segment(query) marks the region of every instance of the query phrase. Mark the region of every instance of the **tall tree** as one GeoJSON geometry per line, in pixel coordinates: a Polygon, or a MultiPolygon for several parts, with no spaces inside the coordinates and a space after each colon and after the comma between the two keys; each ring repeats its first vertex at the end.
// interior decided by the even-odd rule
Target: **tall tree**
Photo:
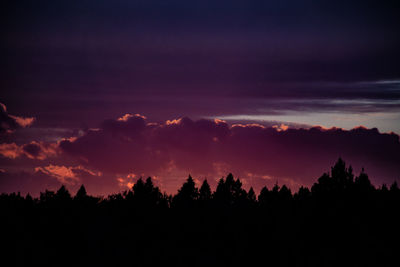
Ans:
{"type": "Polygon", "coordinates": [[[210,186],[207,181],[206,179],[205,179],[202,184],[199,191],[199,199],[202,201],[207,201],[211,199],[212,194],[210,186]]]}
{"type": "Polygon", "coordinates": [[[75,199],[78,200],[83,200],[87,198],[88,197],[87,194],[86,190],[83,184],[82,184],[78,191],[77,192],[75,196],[75,199]]]}
{"type": "Polygon", "coordinates": [[[133,194],[132,199],[136,206],[143,208],[150,207],[155,207],[164,202],[163,196],[158,187],[154,186],[151,177],[148,177],[144,183],[141,177],[134,185],[132,189],[133,189],[133,194]]]}
{"type": "Polygon", "coordinates": [[[259,195],[258,197],[258,201],[261,206],[263,206],[267,205],[267,204],[270,200],[270,192],[267,187],[268,186],[264,186],[261,190],[259,195]]]}
{"type": "Polygon", "coordinates": [[[249,199],[251,203],[255,203],[256,201],[256,195],[254,191],[253,187],[250,187],[250,188],[247,195],[248,201],[249,199]]]}
{"type": "Polygon", "coordinates": [[[64,185],[62,185],[58,190],[56,193],[55,197],[56,197],[58,201],[64,202],[68,201],[72,199],[71,196],[71,195],[64,185]]]}
{"type": "Polygon", "coordinates": [[[192,206],[199,196],[199,192],[192,177],[191,178],[190,174],[186,181],[178,191],[178,192],[173,199],[173,205],[179,207],[187,207],[192,206]]]}
{"type": "Polygon", "coordinates": [[[374,188],[370,181],[368,176],[365,172],[364,168],[362,168],[362,170],[359,176],[357,177],[356,178],[354,183],[355,187],[358,192],[366,193],[372,191],[374,188]]]}
{"type": "Polygon", "coordinates": [[[242,188],[242,184],[240,180],[238,178],[236,181],[231,173],[229,173],[225,180],[222,178],[220,179],[215,192],[214,193],[214,198],[216,201],[230,205],[232,204],[241,202],[245,200],[247,196],[247,192],[242,188]]]}

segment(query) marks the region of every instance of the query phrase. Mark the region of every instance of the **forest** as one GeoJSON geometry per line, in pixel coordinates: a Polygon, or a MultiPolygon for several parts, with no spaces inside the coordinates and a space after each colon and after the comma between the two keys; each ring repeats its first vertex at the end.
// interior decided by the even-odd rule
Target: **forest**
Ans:
{"type": "Polygon", "coordinates": [[[190,175],[175,195],[168,195],[155,186],[151,178],[139,179],[130,190],[104,197],[96,197],[88,195],[83,184],[73,197],[64,185],[55,192],[46,190],[37,198],[14,193],[0,195],[1,261],[8,263],[2,266],[255,266],[400,266],[399,254],[400,248],[400,190],[396,182],[391,185],[374,186],[363,169],[357,177],[351,168],[340,158],[329,172],[322,174],[310,188],[302,187],[295,193],[286,186],[277,184],[271,188],[263,187],[257,196],[253,189],[245,190],[240,180],[230,174],[220,179],[214,192],[205,179],[199,189],[190,175]]]}

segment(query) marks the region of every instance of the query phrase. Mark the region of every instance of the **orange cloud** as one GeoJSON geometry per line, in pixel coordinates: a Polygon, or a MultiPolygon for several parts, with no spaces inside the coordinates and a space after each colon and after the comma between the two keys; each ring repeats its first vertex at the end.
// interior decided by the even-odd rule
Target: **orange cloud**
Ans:
{"type": "Polygon", "coordinates": [[[69,184],[73,185],[76,184],[81,181],[81,180],[78,175],[78,171],[83,171],[88,173],[92,175],[93,176],[100,176],[103,174],[100,172],[95,172],[85,168],[82,166],[74,166],[70,167],[54,165],[50,164],[50,165],[43,167],[38,167],[34,168],[35,172],[41,172],[53,177],[63,184],[69,184]]]}
{"type": "Polygon", "coordinates": [[[275,125],[271,127],[274,128],[278,131],[285,131],[290,128],[288,127],[290,126],[283,124],[279,124],[281,125],[275,125]]]}
{"type": "Polygon", "coordinates": [[[116,120],[120,121],[124,121],[125,122],[129,120],[130,118],[137,117],[144,119],[146,119],[146,117],[140,114],[132,114],[134,115],[127,113],[121,117],[116,120]]]}
{"type": "Polygon", "coordinates": [[[260,124],[254,123],[250,124],[234,124],[231,126],[232,128],[237,127],[245,128],[254,127],[262,128],[262,129],[266,128],[265,126],[260,124]]]}
{"type": "Polygon", "coordinates": [[[22,148],[17,145],[18,144],[12,143],[2,143],[4,144],[0,144],[0,155],[2,155],[4,157],[14,159],[22,155],[22,148]]]}
{"type": "Polygon", "coordinates": [[[20,117],[12,115],[8,115],[12,118],[15,119],[15,120],[20,126],[24,128],[32,125],[33,123],[36,119],[33,117],[20,117]]]}
{"type": "Polygon", "coordinates": [[[22,145],[20,146],[15,143],[6,143],[0,144],[0,155],[7,158],[14,159],[20,157],[25,156],[30,159],[34,159],[43,160],[49,157],[53,157],[57,155],[59,150],[58,149],[58,144],[54,143],[48,143],[32,141],[31,143],[22,145]]]}
{"type": "Polygon", "coordinates": [[[183,118],[178,118],[180,119],[167,120],[165,124],[168,125],[172,125],[181,123],[182,119],[183,118]]]}
{"type": "Polygon", "coordinates": [[[227,122],[223,120],[219,119],[214,119],[214,122],[217,124],[226,124],[227,122]]]}
{"type": "Polygon", "coordinates": [[[26,156],[31,159],[36,159],[43,160],[49,157],[53,157],[57,155],[59,151],[58,150],[58,144],[54,143],[46,143],[33,141],[30,143],[22,146],[25,156],[26,156]]]}
{"type": "Polygon", "coordinates": [[[130,173],[123,177],[121,176],[117,177],[118,184],[121,188],[125,188],[132,189],[135,183],[133,180],[136,176],[134,173],[130,173]]]}

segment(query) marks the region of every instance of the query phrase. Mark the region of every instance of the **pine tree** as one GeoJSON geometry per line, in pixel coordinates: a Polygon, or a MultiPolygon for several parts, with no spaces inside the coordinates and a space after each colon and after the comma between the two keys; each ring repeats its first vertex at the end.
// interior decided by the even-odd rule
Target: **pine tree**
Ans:
{"type": "Polygon", "coordinates": [[[86,190],[84,186],[85,185],[81,185],[81,186],[77,192],[75,196],[75,199],[78,200],[83,200],[87,198],[88,197],[87,194],[86,190]]]}
{"type": "Polygon", "coordinates": [[[206,178],[203,182],[201,187],[199,191],[199,199],[202,201],[207,201],[211,199],[212,194],[210,186],[207,181],[206,178]]]}
{"type": "Polygon", "coordinates": [[[256,201],[256,197],[253,187],[250,187],[249,191],[247,195],[247,198],[251,201],[249,202],[255,203],[256,201]]]}
{"type": "Polygon", "coordinates": [[[173,200],[173,204],[174,206],[185,207],[191,206],[197,200],[199,196],[199,193],[194,181],[190,174],[187,180],[178,191],[173,200]]]}
{"type": "Polygon", "coordinates": [[[58,190],[56,193],[56,196],[57,200],[62,201],[68,201],[72,199],[70,194],[69,192],[63,184],[58,190]]]}

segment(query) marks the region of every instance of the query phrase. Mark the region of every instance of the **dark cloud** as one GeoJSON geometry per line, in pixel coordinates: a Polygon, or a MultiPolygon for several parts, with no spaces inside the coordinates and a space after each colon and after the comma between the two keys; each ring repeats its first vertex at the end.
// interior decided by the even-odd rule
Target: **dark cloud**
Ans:
{"type": "Polygon", "coordinates": [[[19,126],[15,119],[14,119],[8,115],[5,105],[0,103],[0,133],[5,133],[3,132],[11,131],[15,129],[19,126]]]}
{"type": "Polygon", "coordinates": [[[22,148],[25,152],[35,158],[39,156],[39,155],[42,150],[39,144],[35,143],[29,143],[31,144],[24,145],[22,148]]]}
{"type": "Polygon", "coordinates": [[[400,148],[399,136],[395,134],[382,134],[376,129],[356,128],[350,131],[337,128],[325,129],[318,127],[307,129],[295,129],[284,127],[267,127],[255,124],[229,126],[226,122],[206,120],[191,121],[188,117],[159,124],[147,123],[144,117],[133,116],[125,121],[109,121],[100,129],[88,132],[74,141],[64,141],[60,143],[61,150],[83,161],[81,163],[105,172],[123,174],[133,173],[159,176],[182,172],[196,175],[217,177],[231,171],[243,178],[246,183],[257,186],[263,183],[272,183],[278,180],[285,181],[295,187],[302,184],[309,185],[341,156],[359,170],[364,166],[371,175],[374,183],[391,182],[399,176],[400,148]]]}
{"type": "Polygon", "coordinates": [[[129,173],[133,165],[136,170],[141,172],[153,168],[157,170],[164,167],[168,162],[168,155],[158,152],[156,147],[149,146],[148,143],[153,126],[146,126],[145,119],[141,116],[136,115],[127,118],[127,120],[107,120],[102,124],[102,128],[94,130],[90,130],[83,136],[72,142],[65,140],[60,143],[60,147],[65,151],[73,155],[93,162],[93,167],[105,172],[122,173],[129,173]],[[136,155],[133,159],[130,155],[136,155]]]}
{"type": "Polygon", "coordinates": [[[26,127],[31,125],[34,121],[34,118],[27,118],[11,115],[7,112],[7,108],[4,104],[0,103],[0,136],[1,138],[3,134],[7,133],[11,133],[18,128],[26,127]]]}

